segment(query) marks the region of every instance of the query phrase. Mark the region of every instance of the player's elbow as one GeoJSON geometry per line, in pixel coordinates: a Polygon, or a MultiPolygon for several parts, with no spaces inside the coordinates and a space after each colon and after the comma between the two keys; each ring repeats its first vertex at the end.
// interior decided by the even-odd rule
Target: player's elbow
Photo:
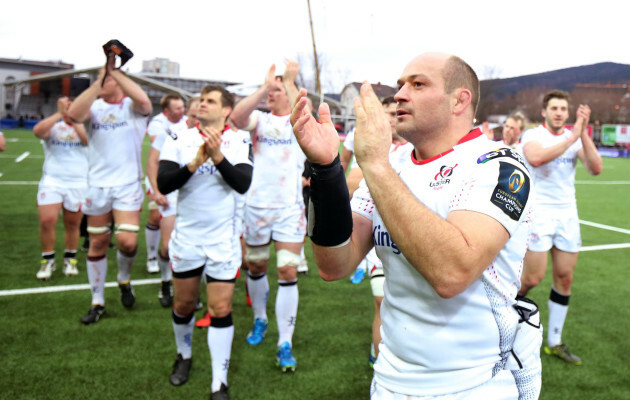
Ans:
{"type": "Polygon", "coordinates": [[[601,174],[603,170],[603,166],[601,161],[598,163],[597,163],[591,167],[590,173],[595,176],[601,174]]]}

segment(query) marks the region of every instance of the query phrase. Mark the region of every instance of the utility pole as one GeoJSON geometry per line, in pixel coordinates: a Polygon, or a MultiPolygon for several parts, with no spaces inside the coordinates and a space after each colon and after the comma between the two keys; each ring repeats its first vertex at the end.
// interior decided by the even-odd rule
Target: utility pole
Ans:
{"type": "Polygon", "coordinates": [[[307,0],[307,3],[309,15],[310,28],[312,37],[313,50],[314,56],[314,63],[316,78],[316,90],[320,97],[322,93],[320,79],[320,74],[319,67],[318,58],[315,41],[313,26],[311,10],[310,4],[310,0],[307,0]]]}

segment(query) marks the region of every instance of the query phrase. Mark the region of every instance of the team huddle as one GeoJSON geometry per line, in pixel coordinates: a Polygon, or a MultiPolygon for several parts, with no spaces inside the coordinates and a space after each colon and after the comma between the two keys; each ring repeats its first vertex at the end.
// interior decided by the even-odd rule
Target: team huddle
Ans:
{"type": "Polygon", "coordinates": [[[396,96],[381,103],[367,83],[354,103],[358,124],[347,146],[357,162],[339,154],[340,140],[325,102],[315,115],[304,91],[294,84],[300,67],[290,60],[279,77],[272,65],[258,90],[235,104],[233,95],[222,86],[208,85],[186,106],[182,97],[170,94],[161,99],[162,112],[149,121],[153,106],[145,92],[109,60],[96,81],[73,101],[60,98],[57,112],[39,123],[33,132],[44,140],[45,160],[38,196],[42,260],[37,279],[50,279],[55,268],[54,229],[60,209],[66,226],[63,274],[77,275],[78,225],[84,212],[90,239],[86,267],[92,298],[88,313],[80,319],[85,326],[98,322],[105,313],[104,291],[109,243],[113,232],[117,245],[117,280],[123,306],[133,307],[136,297],[129,277],[136,257],[141,207],[144,200],[141,146],[145,133],[152,137],[145,182],[149,195],[149,220],[146,226],[148,272],[160,273],[162,283],[158,295],[162,306],[170,307],[177,354],[169,380],[175,387],[187,382],[192,363],[192,339],[201,281],[205,285],[209,320],[207,339],[212,365],[211,399],[229,399],[227,375],[234,335],[232,300],[236,278],[242,265],[247,271],[246,282],[253,312],[253,326],[246,339],[252,347],[265,340],[269,322],[266,305],[270,286],[267,274],[271,243],[275,249],[278,280],[275,311],[278,333],[276,363],[283,372],[297,370],[292,339],[298,315],[298,268],[303,261],[304,236],[308,233],[321,277],[328,281],[349,277],[360,263],[368,265],[375,304],[370,361],[374,368],[370,399],[410,398],[415,399],[451,398],[536,399],[540,394],[542,329],[537,306],[525,296],[545,275],[548,250],[553,254],[554,271],[546,352],[576,365],[582,362],[560,341],[580,242],[573,182],[578,157],[592,174],[601,173],[601,159],[585,130],[591,110],[580,105],[572,132],[563,128],[569,117],[568,98],[563,92],[549,92],[543,103],[544,124],[520,138],[525,122],[520,113],[508,117],[503,142],[490,141],[473,123],[480,94],[478,78],[470,66],[456,56],[432,53],[416,56],[402,71],[396,96]],[[306,159],[310,167],[310,195],[305,210],[302,175],[306,159]],[[561,180],[563,193],[573,198],[562,199],[555,188],[561,180]],[[256,110],[264,100],[269,113],[256,110]]]}

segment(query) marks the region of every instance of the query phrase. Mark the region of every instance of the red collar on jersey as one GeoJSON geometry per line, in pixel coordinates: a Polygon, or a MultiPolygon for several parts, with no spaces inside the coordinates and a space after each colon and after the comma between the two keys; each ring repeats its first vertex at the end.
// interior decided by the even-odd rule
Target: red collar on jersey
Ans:
{"type": "MultiPolygon", "coordinates": [[[[455,150],[452,148],[448,150],[425,160],[417,160],[415,157],[415,151],[412,151],[411,154],[412,162],[417,165],[423,165],[440,158],[445,155],[455,150]]],[[[463,143],[474,139],[484,134],[479,128],[477,128],[472,130],[457,142],[458,145],[463,143]]]]}

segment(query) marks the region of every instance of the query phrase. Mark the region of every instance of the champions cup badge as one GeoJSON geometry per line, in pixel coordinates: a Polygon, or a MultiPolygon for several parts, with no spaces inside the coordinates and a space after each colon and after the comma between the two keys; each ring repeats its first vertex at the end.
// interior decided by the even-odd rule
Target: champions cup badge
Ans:
{"type": "Polygon", "coordinates": [[[510,176],[508,181],[509,183],[509,189],[512,193],[516,193],[520,191],[522,188],[525,180],[523,175],[520,171],[515,169],[511,175],[510,176]]]}

